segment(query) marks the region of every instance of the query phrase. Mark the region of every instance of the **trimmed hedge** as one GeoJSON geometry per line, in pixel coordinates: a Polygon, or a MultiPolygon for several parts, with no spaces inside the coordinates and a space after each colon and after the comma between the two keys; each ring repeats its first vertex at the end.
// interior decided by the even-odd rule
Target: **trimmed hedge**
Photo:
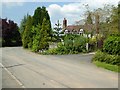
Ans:
{"type": "Polygon", "coordinates": [[[120,64],[120,56],[118,55],[111,55],[104,52],[98,51],[97,52],[92,59],[92,61],[96,61],[105,62],[105,63],[119,66],[120,64]]]}

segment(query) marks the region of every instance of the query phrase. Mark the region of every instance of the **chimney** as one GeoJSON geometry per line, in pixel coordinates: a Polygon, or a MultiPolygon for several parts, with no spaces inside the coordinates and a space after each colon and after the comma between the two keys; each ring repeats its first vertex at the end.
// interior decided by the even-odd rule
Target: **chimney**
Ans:
{"type": "Polygon", "coordinates": [[[65,30],[67,26],[67,22],[66,18],[64,18],[63,23],[63,30],[65,30]]]}

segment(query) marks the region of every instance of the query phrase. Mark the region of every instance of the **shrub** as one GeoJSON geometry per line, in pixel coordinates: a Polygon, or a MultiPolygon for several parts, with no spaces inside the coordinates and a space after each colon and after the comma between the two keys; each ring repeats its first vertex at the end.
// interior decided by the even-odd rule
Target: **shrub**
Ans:
{"type": "Polygon", "coordinates": [[[100,34],[99,34],[97,35],[96,35],[91,38],[89,38],[89,51],[95,51],[97,49],[102,49],[103,46],[104,36],[100,34]]]}
{"type": "Polygon", "coordinates": [[[109,36],[105,41],[104,40],[103,51],[112,55],[120,55],[120,36],[109,36]]]}
{"type": "Polygon", "coordinates": [[[79,36],[75,38],[74,41],[73,45],[74,49],[74,51],[82,52],[86,51],[86,38],[82,36],[79,36]]]}
{"type": "Polygon", "coordinates": [[[69,35],[69,34],[65,36],[64,41],[64,45],[69,52],[71,52],[72,49],[73,51],[73,41],[75,37],[73,35],[69,35]]]}
{"type": "Polygon", "coordinates": [[[53,49],[50,49],[42,53],[43,54],[47,55],[51,54],[52,55],[57,54],[56,48],[51,48],[53,49]]]}
{"type": "Polygon", "coordinates": [[[43,51],[43,54],[48,55],[49,54],[53,55],[57,54],[61,55],[64,54],[68,54],[68,50],[66,48],[62,43],[58,43],[57,48],[52,48],[48,50],[47,49],[44,53],[43,51]]]}
{"type": "Polygon", "coordinates": [[[92,61],[97,61],[104,62],[108,64],[117,65],[119,66],[120,64],[120,56],[118,55],[111,55],[104,52],[98,51],[97,52],[92,59],[92,61]]]}
{"type": "Polygon", "coordinates": [[[64,45],[62,42],[58,43],[57,48],[53,49],[50,49],[46,51],[47,52],[43,54],[61,54],[59,55],[64,54],[78,54],[80,52],[86,52],[86,38],[82,36],[74,35],[66,35],[64,39],[64,45]]]}
{"type": "Polygon", "coordinates": [[[86,50],[86,45],[87,39],[85,37],[77,35],[67,35],[64,40],[64,44],[66,48],[70,53],[73,53],[76,52],[74,53],[79,52],[85,52],[86,50]]]}
{"type": "Polygon", "coordinates": [[[68,54],[69,51],[62,43],[58,43],[56,50],[57,50],[58,54],[68,54]]]}

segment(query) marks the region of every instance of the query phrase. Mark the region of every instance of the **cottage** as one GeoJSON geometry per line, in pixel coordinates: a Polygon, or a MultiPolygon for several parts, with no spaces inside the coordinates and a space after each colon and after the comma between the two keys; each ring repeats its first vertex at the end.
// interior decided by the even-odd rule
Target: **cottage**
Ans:
{"type": "Polygon", "coordinates": [[[83,34],[84,31],[80,25],[67,25],[67,21],[64,17],[63,24],[63,30],[65,34],[71,33],[72,34],[83,34]]]}

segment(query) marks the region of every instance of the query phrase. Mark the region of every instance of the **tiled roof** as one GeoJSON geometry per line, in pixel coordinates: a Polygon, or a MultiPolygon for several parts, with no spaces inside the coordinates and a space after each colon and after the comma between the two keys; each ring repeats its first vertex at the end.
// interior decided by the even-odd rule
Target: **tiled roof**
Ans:
{"type": "Polygon", "coordinates": [[[78,31],[83,27],[76,25],[77,26],[74,25],[70,25],[65,28],[69,31],[74,31],[72,30],[78,31]]]}

